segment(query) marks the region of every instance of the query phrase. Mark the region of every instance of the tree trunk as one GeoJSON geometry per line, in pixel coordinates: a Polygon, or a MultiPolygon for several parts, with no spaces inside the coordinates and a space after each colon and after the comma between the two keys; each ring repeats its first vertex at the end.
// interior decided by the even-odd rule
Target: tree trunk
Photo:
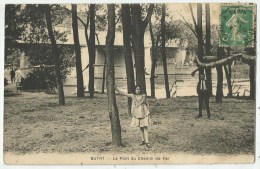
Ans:
{"type": "Polygon", "coordinates": [[[168,77],[167,64],[166,55],[165,40],[166,42],[165,37],[165,16],[166,14],[165,9],[166,11],[165,6],[165,4],[162,4],[162,11],[161,28],[162,44],[162,54],[163,62],[164,76],[165,84],[166,98],[170,98],[169,82],[168,77]]]}
{"type": "MultiPolygon", "coordinates": [[[[199,3],[197,5],[197,32],[198,48],[198,58],[201,62],[203,59],[203,40],[202,25],[202,5],[203,4],[199,3]]],[[[202,74],[204,74],[204,69],[201,67],[199,67],[199,77],[202,74]]]]}
{"type": "MultiPolygon", "coordinates": [[[[251,61],[251,63],[249,63],[250,68],[249,72],[250,84],[250,97],[253,101],[254,100],[256,99],[255,95],[256,91],[256,78],[255,74],[256,68],[255,69],[256,63],[256,59],[255,61],[251,61]]],[[[255,25],[254,30],[254,47],[249,49],[251,52],[249,52],[256,56],[256,43],[257,45],[256,38],[256,28],[257,28],[255,25]]],[[[256,13],[255,15],[254,13],[255,22],[256,24],[257,17],[256,13]]]]}
{"type": "Polygon", "coordinates": [[[151,18],[152,13],[154,6],[154,4],[150,4],[146,18],[143,21],[142,18],[142,13],[140,4],[133,4],[131,5],[132,23],[132,43],[134,51],[135,60],[136,76],[136,84],[141,88],[141,92],[146,94],[145,72],[144,70],[145,66],[144,59],[144,35],[145,29],[151,18]]]}
{"type": "Polygon", "coordinates": [[[145,73],[144,70],[144,35],[143,28],[141,22],[141,8],[139,4],[134,4],[133,3],[131,12],[132,14],[132,20],[133,24],[132,35],[132,43],[134,52],[135,60],[136,79],[136,86],[139,86],[141,90],[142,93],[146,93],[145,73]]]}
{"type": "Polygon", "coordinates": [[[108,28],[106,40],[106,52],[107,70],[106,81],[108,100],[108,104],[109,116],[111,125],[112,139],[112,145],[117,146],[122,146],[121,133],[121,127],[120,123],[118,110],[117,106],[116,101],[114,86],[115,77],[114,76],[114,62],[113,53],[115,34],[115,8],[113,4],[109,4],[107,5],[108,9],[108,28]]]}
{"type": "MultiPolygon", "coordinates": [[[[232,84],[231,80],[232,74],[231,64],[233,63],[228,62],[225,66],[224,64],[224,69],[227,81],[228,92],[227,97],[232,97],[232,84]]],[[[227,57],[230,57],[230,46],[227,50],[227,57]]]]}
{"type": "Polygon", "coordinates": [[[60,64],[58,60],[59,60],[59,52],[57,47],[55,38],[53,33],[51,20],[50,7],[49,5],[42,5],[43,9],[44,9],[45,17],[46,20],[49,37],[51,41],[52,48],[54,59],[55,67],[55,71],[57,87],[58,91],[59,99],[59,105],[65,105],[65,99],[64,95],[63,86],[60,69],[60,64]]]}
{"type": "Polygon", "coordinates": [[[229,79],[227,83],[228,87],[228,96],[231,97],[232,97],[232,84],[231,80],[232,74],[232,69],[231,64],[233,63],[228,63],[228,70],[229,74],[228,75],[228,79],[229,79]]]}
{"type": "MultiPolygon", "coordinates": [[[[217,84],[216,97],[215,99],[217,103],[222,103],[223,91],[223,74],[222,65],[218,65],[217,67],[216,65],[217,73],[217,84]]],[[[219,60],[223,58],[224,52],[224,48],[222,47],[218,47],[217,55],[217,59],[219,60]]]]}
{"type": "Polygon", "coordinates": [[[151,59],[152,63],[151,68],[150,83],[151,89],[151,97],[155,97],[155,69],[157,60],[156,55],[156,47],[155,40],[152,28],[152,24],[150,20],[149,27],[149,29],[152,43],[151,52],[151,59]]]}
{"type": "MultiPolygon", "coordinates": [[[[210,16],[210,4],[208,3],[206,3],[206,45],[205,52],[206,50],[206,55],[209,56],[211,55],[211,50],[210,52],[211,46],[211,33],[210,16]]],[[[206,84],[207,88],[212,96],[212,79],[211,68],[207,68],[205,69],[206,75],[206,84]]]]}
{"type": "Polygon", "coordinates": [[[250,98],[253,100],[255,100],[255,94],[256,90],[255,81],[255,64],[254,62],[249,64],[250,68],[249,74],[250,82],[250,98]]]}
{"type": "Polygon", "coordinates": [[[72,4],[72,27],[73,29],[74,45],[76,57],[76,64],[77,82],[77,97],[84,97],[84,86],[82,70],[81,56],[81,52],[79,40],[78,31],[77,11],[77,6],[76,4],[72,4]]]}
{"type": "Polygon", "coordinates": [[[88,47],[89,55],[89,83],[88,87],[90,95],[90,98],[93,98],[94,96],[94,80],[95,76],[94,71],[95,57],[96,53],[95,42],[95,4],[90,4],[89,10],[90,18],[90,31],[88,47]]]}
{"type": "Polygon", "coordinates": [[[231,66],[229,63],[225,65],[223,65],[224,69],[227,82],[228,92],[227,97],[232,97],[232,91],[231,76],[231,66]]]}
{"type": "MultiPolygon", "coordinates": [[[[131,27],[132,25],[130,13],[130,8],[129,4],[122,4],[122,20],[123,32],[124,50],[125,62],[127,78],[127,85],[128,93],[134,93],[135,91],[135,84],[134,73],[132,55],[131,46],[130,41],[131,43],[131,27]]],[[[128,98],[128,112],[129,116],[131,114],[131,110],[132,100],[131,98],[128,98]]]]}
{"type": "Polygon", "coordinates": [[[103,69],[102,83],[102,92],[104,95],[105,90],[104,92],[106,78],[106,55],[105,57],[103,69]]]}

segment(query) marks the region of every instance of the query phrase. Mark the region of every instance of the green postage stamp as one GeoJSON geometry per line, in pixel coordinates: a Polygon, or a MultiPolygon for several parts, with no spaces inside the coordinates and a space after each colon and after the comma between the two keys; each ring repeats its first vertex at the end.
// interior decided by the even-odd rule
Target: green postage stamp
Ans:
{"type": "Polygon", "coordinates": [[[244,47],[253,47],[254,43],[254,6],[252,5],[238,5],[222,4],[221,6],[220,23],[221,25],[220,30],[221,28],[219,45],[225,47],[231,46],[244,47]]]}

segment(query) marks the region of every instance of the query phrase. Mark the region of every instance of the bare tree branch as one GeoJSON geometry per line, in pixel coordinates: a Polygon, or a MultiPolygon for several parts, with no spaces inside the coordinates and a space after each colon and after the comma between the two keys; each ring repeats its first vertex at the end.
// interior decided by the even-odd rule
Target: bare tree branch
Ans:
{"type": "Polygon", "coordinates": [[[100,44],[99,38],[97,33],[95,33],[98,44],[99,46],[100,44]]]}
{"type": "Polygon", "coordinates": [[[88,10],[87,16],[87,20],[85,26],[84,24],[85,30],[85,35],[87,46],[89,43],[89,38],[88,33],[88,29],[90,17],[89,11],[88,10]]]}
{"type": "Polygon", "coordinates": [[[145,18],[142,23],[143,25],[144,30],[145,28],[148,24],[151,19],[152,13],[153,13],[154,5],[155,4],[150,4],[148,10],[146,18],[145,18]]]}
{"type": "Polygon", "coordinates": [[[87,13],[87,20],[85,25],[86,29],[88,29],[90,17],[89,10],[87,13]]]}
{"type": "Polygon", "coordinates": [[[175,31],[176,30],[177,30],[181,24],[181,23],[181,22],[177,24],[179,25],[173,25],[175,31]]]}
{"type": "Polygon", "coordinates": [[[155,46],[154,37],[154,35],[152,29],[152,24],[150,20],[149,25],[149,30],[151,38],[152,44],[153,45],[155,46]]]}
{"type": "MultiPolygon", "coordinates": [[[[82,23],[84,27],[86,26],[84,22],[81,18],[77,16],[77,19],[82,23]]],[[[72,13],[72,11],[65,7],[64,8],[65,10],[71,13],[72,13]]]]}
{"type": "Polygon", "coordinates": [[[85,27],[85,37],[87,45],[89,44],[89,40],[88,31],[87,27],[85,27]]]}
{"type": "Polygon", "coordinates": [[[180,16],[182,16],[185,23],[185,25],[187,25],[193,33],[197,39],[197,34],[196,30],[193,29],[190,25],[185,19],[182,15],[180,16]]]}
{"type": "Polygon", "coordinates": [[[193,22],[195,27],[195,31],[197,32],[197,26],[196,22],[193,11],[191,4],[191,2],[189,5],[190,9],[193,22]]]}
{"type": "Polygon", "coordinates": [[[119,21],[121,17],[122,13],[123,12],[121,12],[117,20],[116,20],[115,24],[116,26],[119,21]]]}
{"type": "Polygon", "coordinates": [[[191,76],[194,77],[196,72],[199,71],[199,68],[195,69],[193,72],[192,70],[191,76]]]}
{"type": "Polygon", "coordinates": [[[250,61],[255,61],[256,58],[257,57],[248,55],[241,53],[233,55],[232,55],[229,57],[219,60],[215,62],[207,63],[203,63],[199,60],[197,56],[195,56],[196,58],[197,63],[199,67],[210,68],[208,67],[213,68],[219,65],[223,65],[234,60],[238,58],[240,58],[250,61]]]}

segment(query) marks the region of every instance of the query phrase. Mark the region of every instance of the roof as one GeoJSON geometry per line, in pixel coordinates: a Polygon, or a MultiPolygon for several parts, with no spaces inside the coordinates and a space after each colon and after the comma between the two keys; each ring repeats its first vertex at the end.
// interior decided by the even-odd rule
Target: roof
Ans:
{"type": "MultiPolygon", "coordinates": [[[[57,41],[57,45],[58,44],[74,45],[73,30],[71,27],[57,26],[54,28],[57,31],[62,32],[66,32],[67,34],[66,39],[67,37],[67,42],[57,41]]],[[[98,45],[106,45],[106,40],[107,32],[105,31],[99,31],[97,32],[96,33],[96,37],[95,44],[98,45]]],[[[80,28],[78,29],[79,37],[79,41],[81,46],[87,46],[85,36],[85,30],[84,28],[80,28]]],[[[115,34],[115,38],[114,45],[117,46],[123,46],[123,33],[121,32],[116,32],[115,34]]],[[[179,39],[173,39],[166,44],[166,47],[172,47],[176,48],[180,47],[179,44],[179,39]]],[[[147,47],[151,47],[151,41],[150,36],[149,34],[145,34],[144,37],[144,46],[147,47]]],[[[26,43],[25,41],[21,40],[17,40],[18,43],[26,43]]],[[[49,43],[50,45],[50,42],[46,42],[49,43]]]]}

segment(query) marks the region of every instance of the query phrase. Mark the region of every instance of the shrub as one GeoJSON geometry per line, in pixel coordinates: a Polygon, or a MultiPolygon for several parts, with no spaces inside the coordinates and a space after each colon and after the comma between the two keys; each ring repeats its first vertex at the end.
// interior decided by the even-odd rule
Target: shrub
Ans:
{"type": "Polygon", "coordinates": [[[56,83],[55,74],[53,68],[46,68],[48,69],[44,69],[40,70],[40,69],[35,70],[27,75],[27,78],[24,79],[21,84],[23,90],[54,90],[56,87],[56,83]]]}

